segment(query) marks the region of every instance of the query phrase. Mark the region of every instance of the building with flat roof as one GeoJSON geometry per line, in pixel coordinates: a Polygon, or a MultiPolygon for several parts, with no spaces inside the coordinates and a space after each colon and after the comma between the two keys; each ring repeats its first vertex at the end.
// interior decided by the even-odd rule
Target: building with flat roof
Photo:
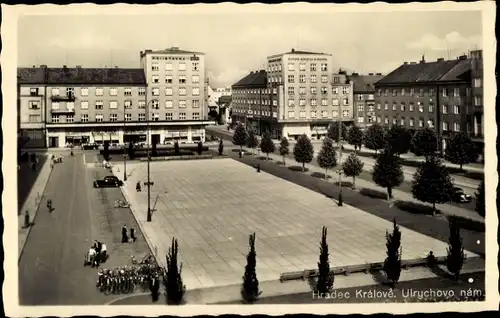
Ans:
{"type": "Polygon", "coordinates": [[[353,98],[354,108],[353,106],[354,120],[355,124],[362,129],[369,127],[376,122],[375,106],[375,83],[383,78],[382,73],[370,73],[366,75],[361,75],[357,73],[353,73],[347,77],[353,82],[353,98]]]}

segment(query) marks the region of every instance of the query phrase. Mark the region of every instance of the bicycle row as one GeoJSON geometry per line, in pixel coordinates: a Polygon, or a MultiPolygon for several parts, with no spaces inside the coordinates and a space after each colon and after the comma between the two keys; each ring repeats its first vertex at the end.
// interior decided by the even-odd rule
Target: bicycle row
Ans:
{"type": "Polygon", "coordinates": [[[138,287],[142,289],[142,291],[147,291],[150,287],[151,281],[154,279],[161,279],[164,275],[164,269],[154,264],[146,264],[138,266],[123,266],[108,270],[109,269],[99,269],[97,282],[96,286],[99,290],[107,295],[112,294],[124,294],[133,293],[138,287]]]}

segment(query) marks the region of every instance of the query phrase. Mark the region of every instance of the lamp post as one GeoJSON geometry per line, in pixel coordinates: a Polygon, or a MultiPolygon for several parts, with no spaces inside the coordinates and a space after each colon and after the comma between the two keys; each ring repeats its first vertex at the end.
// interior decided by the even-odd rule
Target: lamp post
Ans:
{"type": "Polygon", "coordinates": [[[123,136],[124,152],[123,157],[124,155],[124,171],[123,180],[126,181],[127,181],[126,165],[127,153],[127,149],[125,139],[126,125],[126,121],[125,117],[126,107],[124,102],[123,109],[124,118],[123,121],[123,136]]]}
{"type": "MultiPolygon", "coordinates": [[[[154,100],[152,100],[148,102],[146,102],[146,122],[147,126],[146,125],[147,143],[147,182],[143,183],[147,186],[147,222],[151,222],[152,221],[151,198],[151,194],[150,187],[155,184],[153,183],[155,182],[151,182],[150,177],[150,140],[149,113],[149,104],[154,100]]],[[[147,84],[146,86],[146,101],[147,101],[147,84]]]]}

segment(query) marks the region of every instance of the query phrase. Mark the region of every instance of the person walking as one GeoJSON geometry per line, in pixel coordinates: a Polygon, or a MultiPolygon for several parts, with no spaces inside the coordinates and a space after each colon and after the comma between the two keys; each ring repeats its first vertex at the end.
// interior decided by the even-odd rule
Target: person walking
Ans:
{"type": "Polygon", "coordinates": [[[127,243],[128,241],[128,233],[126,225],[125,224],[122,228],[122,243],[127,243]]]}
{"type": "Polygon", "coordinates": [[[130,240],[132,243],[137,241],[135,240],[137,239],[135,234],[135,230],[136,229],[132,228],[130,230],[130,240]]]}

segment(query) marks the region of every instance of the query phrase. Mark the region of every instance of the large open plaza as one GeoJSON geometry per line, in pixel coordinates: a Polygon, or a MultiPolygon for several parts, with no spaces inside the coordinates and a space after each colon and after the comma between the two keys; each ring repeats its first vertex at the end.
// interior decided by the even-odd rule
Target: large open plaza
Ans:
{"type": "MultiPolygon", "coordinates": [[[[152,186],[151,193],[151,206],[155,208],[151,222],[147,222],[147,189],[143,185],[142,192],[136,192],[136,183],[147,181],[147,162],[126,163],[128,179],[122,189],[149,243],[157,253],[158,261],[166,266],[166,256],[173,237],[177,238],[179,243],[180,260],[183,264],[183,278],[187,288],[192,289],[235,284],[241,284],[248,251],[248,237],[251,233],[256,232],[257,274],[260,281],[277,280],[281,273],[317,268],[322,226],[327,226],[331,266],[353,265],[383,261],[386,256],[386,230],[392,231],[392,223],[350,206],[338,207],[335,201],[322,195],[263,172],[257,173],[255,169],[231,159],[172,161],[152,162],[150,166],[152,186]]],[[[447,244],[402,227],[402,260],[426,257],[430,250],[437,256],[445,256],[447,244]]],[[[113,170],[121,179],[123,175],[123,163],[115,163],[113,170]]],[[[475,254],[465,252],[469,257],[475,254]]]]}

